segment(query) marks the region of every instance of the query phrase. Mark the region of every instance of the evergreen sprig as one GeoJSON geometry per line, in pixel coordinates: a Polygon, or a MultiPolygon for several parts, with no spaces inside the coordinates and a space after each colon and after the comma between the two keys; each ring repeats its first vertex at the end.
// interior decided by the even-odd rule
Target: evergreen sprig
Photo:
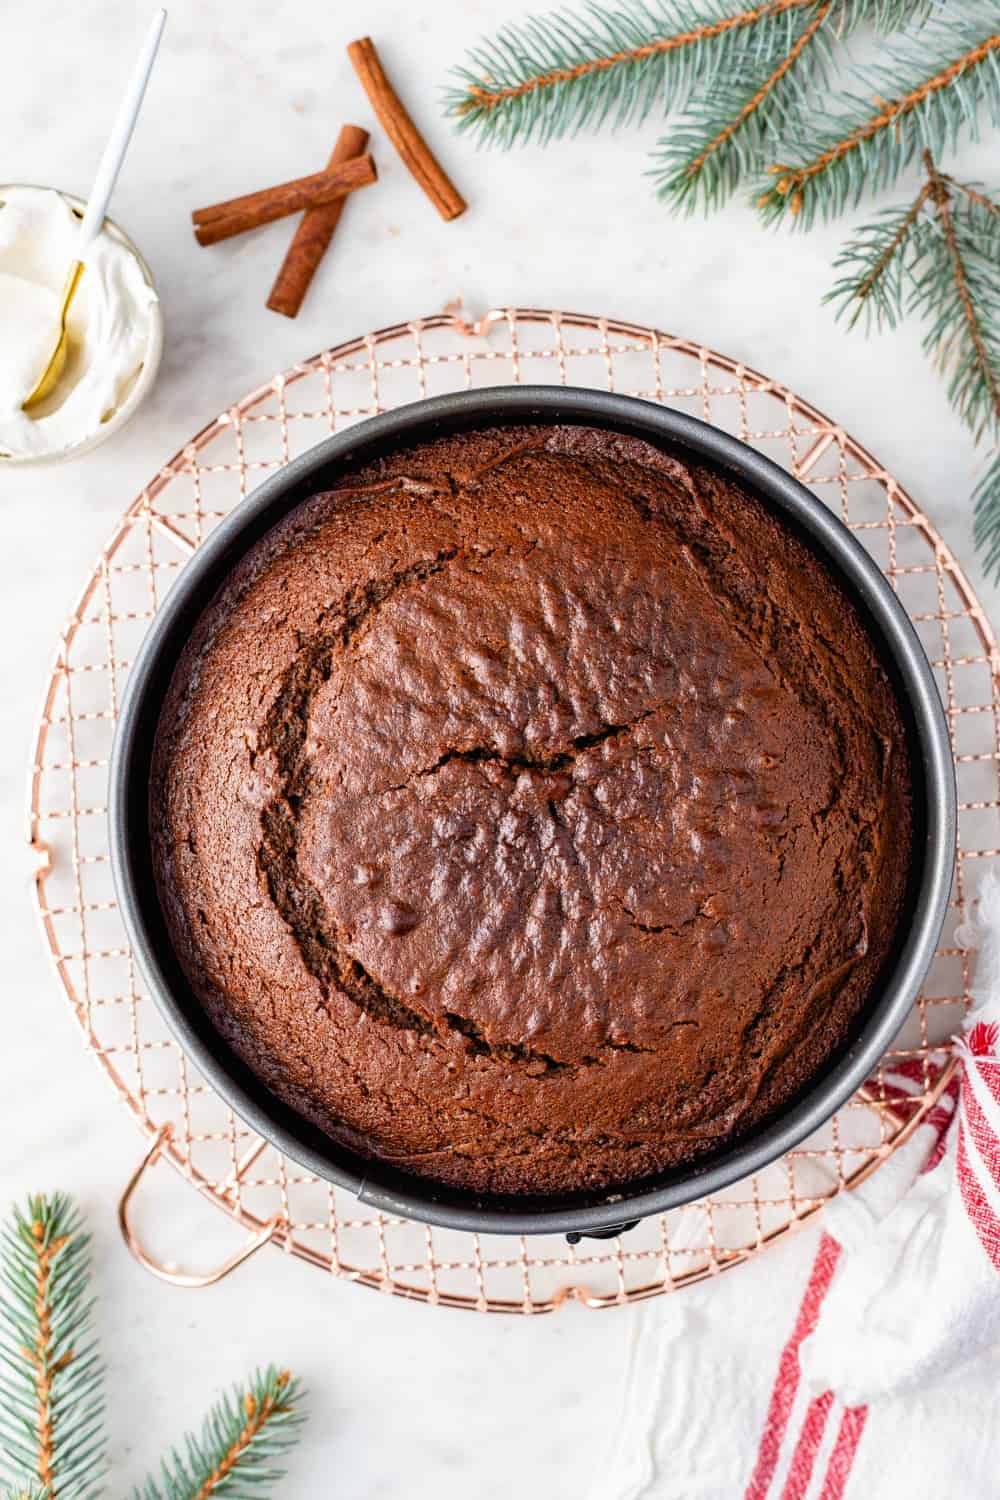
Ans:
{"type": "Polygon", "coordinates": [[[825,82],[832,57],[832,36],[828,24],[834,6],[821,4],[788,16],[787,36],[766,54],[760,49],[741,49],[726,72],[688,102],[681,119],[657,145],[653,174],[660,197],[687,211],[717,208],[748,175],[759,172],[769,138],[805,107],[807,95],[825,82]]]}
{"type": "Polygon", "coordinates": [[[89,1293],[89,1240],[76,1210],[64,1195],[30,1197],[24,1210],[15,1209],[0,1238],[0,1444],[7,1478],[15,1493],[51,1494],[61,1500],[87,1500],[97,1495],[106,1465],[102,1371],[92,1327],[93,1301],[89,1293]]]}
{"type": "Polygon", "coordinates": [[[996,0],[965,0],[961,7],[939,5],[917,37],[907,37],[886,48],[887,58],[878,68],[859,71],[863,93],[845,94],[839,111],[799,109],[790,128],[787,116],[777,122],[778,134],[796,143],[769,172],[778,179],[758,200],[765,223],[788,214],[808,228],[818,216],[829,217],[858,202],[864,192],[887,187],[925,149],[938,156],[954,146],[960,132],[977,133],[981,113],[995,126],[1000,125],[1000,6],[996,0]]]}
{"type": "Polygon", "coordinates": [[[704,95],[718,79],[725,81],[738,72],[756,78],[751,93],[767,79],[819,12],[830,37],[843,38],[863,21],[886,31],[925,15],[932,0],[765,0],[741,5],[730,0],[621,0],[614,10],[592,0],[579,12],[561,10],[509,24],[471,50],[466,64],[453,71],[454,82],[446,91],[446,108],[460,129],[472,131],[482,140],[507,147],[534,139],[545,141],[585,128],[640,122],[654,109],[677,110],[694,94],[704,95]]]}
{"type": "MultiPolygon", "coordinates": [[[[835,265],[843,273],[828,297],[852,326],[862,318],[868,327],[893,327],[906,313],[920,316],[927,325],[922,347],[947,376],[947,395],[977,442],[984,439],[1000,451],[1000,200],[971,184],[961,183],[939,170],[929,150],[924,152],[925,181],[910,206],[891,208],[860,229],[841,254],[835,265]]],[[[976,543],[983,551],[987,572],[1000,572],[1000,452],[996,451],[974,495],[976,543]]]]}
{"type": "Polygon", "coordinates": [[[999,204],[984,195],[972,196],[938,172],[929,152],[925,153],[938,232],[923,235],[923,258],[914,275],[913,309],[930,322],[923,347],[949,375],[948,396],[978,441],[990,427],[1000,429],[1000,269],[997,258],[999,204]]]}
{"type": "Polygon", "coordinates": [[[715,207],[742,181],[760,177],[767,169],[776,180],[758,198],[765,221],[789,214],[804,226],[853,204],[866,188],[886,186],[925,147],[939,155],[963,130],[975,133],[980,112],[1000,124],[1000,0],[778,0],[739,5],[739,0],[621,0],[613,10],[591,0],[579,13],[563,10],[509,24],[473,50],[446,93],[446,108],[459,127],[500,146],[567,135],[583,128],[640,122],[656,107],[680,117],[655,149],[653,175],[660,195],[678,208],[715,207]],[[880,66],[854,72],[855,92],[843,91],[831,114],[832,61],[840,44],[863,22],[885,32],[906,26],[906,34],[882,45],[880,66]],[[779,164],[772,166],[776,143],[781,143],[779,164]]]}
{"type": "MultiPolygon", "coordinates": [[[[107,1462],[104,1428],[103,1372],[93,1332],[89,1240],[77,1210],[63,1194],[30,1197],[24,1210],[15,1207],[0,1235],[0,1468],[5,1484],[5,1500],[95,1500],[103,1494],[107,1462]]],[[[159,1471],[133,1492],[133,1500],[206,1500],[216,1495],[235,1500],[263,1500],[283,1474],[278,1462],[293,1444],[302,1420],[300,1383],[272,1365],[214,1403],[199,1434],[190,1435],[162,1461],[159,1471]]]]}
{"type": "Polygon", "coordinates": [[[851,328],[862,322],[866,330],[894,328],[904,315],[911,283],[912,268],[923,241],[925,224],[923,212],[932,195],[932,185],[928,180],[910,205],[887,207],[872,221],[860,227],[835,259],[834,268],[843,273],[825,299],[835,304],[838,316],[843,317],[851,328]]]}
{"type": "Polygon", "coordinates": [[[490,40],[471,50],[468,66],[455,70],[456,86],[447,94],[447,107],[461,129],[474,131],[482,140],[508,147],[538,137],[542,142],[591,126],[640,122],[656,107],[667,108],[685,98],[696,82],[732,65],[751,31],[756,45],[769,59],[781,53],[795,12],[812,4],[812,0],[784,0],[779,9],[770,4],[737,11],[723,0],[655,0],[650,4],[628,0],[615,11],[589,2],[579,16],[566,10],[506,25],[490,40]]]}
{"type": "Polygon", "coordinates": [[[277,1462],[296,1440],[296,1429],[304,1419],[298,1407],[302,1391],[288,1373],[273,1366],[255,1373],[248,1386],[238,1386],[214,1403],[199,1434],[185,1436],[183,1451],[175,1448],[162,1462],[159,1475],[149,1477],[142,1487],[133,1491],[133,1500],[204,1500],[214,1495],[260,1500],[261,1488],[275,1484],[284,1474],[277,1462]]]}

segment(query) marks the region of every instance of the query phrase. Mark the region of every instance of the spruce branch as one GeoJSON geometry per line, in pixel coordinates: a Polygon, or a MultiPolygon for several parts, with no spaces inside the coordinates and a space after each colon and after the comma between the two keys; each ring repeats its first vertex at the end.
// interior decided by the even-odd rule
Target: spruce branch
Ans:
{"type": "Polygon", "coordinates": [[[654,156],[658,196],[692,212],[699,203],[707,210],[718,206],[748,173],[759,169],[766,139],[775,127],[775,120],[800,107],[805,87],[817,87],[826,73],[830,50],[824,27],[834,7],[829,2],[814,7],[810,16],[798,18],[797,35],[774,64],[762,69],[759,52],[688,105],[685,120],[660,141],[654,156]]]}
{"type": "Polygon", "coordinates": [[[15,1209],[0,1238],[0,1454],[14,1493],[51,1495],[51,1500],[87,1500],[97,1494],[106,1463],[103,1429],[103,1374],[92,1331],[92,1299],[89,1292],[89,1240],[76,1209],[63,1194],[30,1197],[25,1210],[15,1209]]]}
{"type": "Polygon", "coordinates": [[[296,1440],[296,1430],[305,1418],[299,1408],[302,1388],[288,1373],[273,1366],[255,1373],[247,1386],[238,1386],[214,1403],[199,1434],[187,1434],[182,1451],[176,1448],[162,1461],[159,1475],[149,1477],[142,1487],[133,1491],[133,1500],[206,1500],[212,1496],[226,1496],[233,1500],[260,1495],[260,1487],[277,1483],[284,1471],[275,1465],[296,1440]]]}
{"type": "Polygon", "coordinates": [[[774,24],[798,10],[815,8],[816,0],[768,0],[735,12],[721,0],[656,0],[648,5],[639,0],[628,0],[617,11],[605,11],[596,3],[588,4],[579,18],[564,10],[502,27],[492,41],[484,41],[470,53],[469,65],[455,70],[456,86],[446,95],[446,108],[461,127],[506,146],[536,137],[545,140],[610,120],[616,125],[642,120],[654,106],[678,103],[709,64],[716,71],[730,62],[742,33],[752,28],[767,36],[778,29],[774,24]]]}
{"type": "Polygon", "coordinates": [[[974,537],[988,573],[1000,574],[1000,201],[970,184],[963,183],[940,171],[929,151],[924,151],[925,182],[909,207],[886,210],[875,222],[862,227],[844,249],[836,264],[844,273],[828,296],[852,327],[863,314],[868,325],[893,327],[905,313],[924,317],[927,325],[923,348],[948,377],[948,397],[977,440],[987,439],[994,454],[973,496],[975,515],[974,537]]]}
{"type": "Polygon", "coordinates": [[[863,314],[875,327],[894,326],[904,314],[917,314],[929,322],[923,347],[939,367],[949,372],[948,396],[977,441],[992,430],[1000,438],[1000,202],[970,184],[961,183],[940,171],[929,151],[924,153],[926,180],[909,208],[887,210],[873,223],[861,227],[835,263],[845,273],[827,296],[853,326],[863,314]]]}
{"type": "Polygon", "coordinates": [[[923,345],[940,367],[951,370],[948,395],[978,441],[990,427],[1000,435],[1000,240],[995,223],[982,204],[981,197],[956,200],[949,179],[939,173],[929,151],[923,155],[941,234],[927,239],[925,266],[916,273],[912,305],[932,320],[923,345]]]}
{"type": "Polygon", "coordinates": [[[699,95],[715,80],[753,69],[759,84],[781,63],[811,17],[822,8],[832,31],[842,37],[864,20],[886,30],[925,13],[930,0],[761,0],[741,7],[737,0],[621,0],[614,11],[592,0],[577,14],[565,9],[507,25],[471,50],[466,65],[453,70],[454,83],[445,92],[445,109],[460,129],[473,131],[481,140],[506,147],[534,139],[545,141],[572,133],[585,126],[618,125],[641,121],[655,108],[681,108],[696,89],[699,95]]]}
{"type": "MultiPolygon", "coordinates": [[[[993,125],[1000,125],[1000,7],[995,0],[969,0],[958,16],[952,8],[939,5],[917,39],[905,39],[890,50],[888,63],[860,74],[866,93],[847,97],[847,106],[831,119],[824,111],[816,128],[804,110],[794,122],[795,150],[767,171],[778,180],[758,199],[766,223],[789,214],[807,228],[818,216],[829,217],[858,202],[864,190],[888,186],[924,148],[937,156],[954,145],[961,130],[976,135],[979,111],[985,112],[993,125]],[[945,59],[928,73],[927,57],[945,59]]],[[[793,133],[786,125],[782,135],[789,140],[793,133]]]]}
{"type": "MultiPolygon", "coordinates": [[[[103,1373],[92,1330],[89,1245],[78,1211],[64,1194],[30,1197],[24,1210],[15,1207],[0,1234],[0,1471],[6,1500],[98,1500],[107,1468],[104,1429],[103,1373]]],[[[134,1493],[134,1500],[207,1500],[212,1495],[261,1500],[265,1490],[283,1477],[275,1462],[294,1444],[302,1418],[300,1385],[287,1372],[271,1366],[213,1404],[199,1434],[185,1438],[183,1454],[175,1449],[163,1460],[159,1474],[134,1493]]]]}
{"type": "Polygon", "coordinates": [[[838,304],[837,313],[847,318],[849,328],[863,318],[866,328],[895,327],[903,314],[910,268],[919,248],[922,213],[933,192],[932,184],[927,181],[909,207],[884,209],[875,221],[861,227],[840,253],[833,265],[844,274],[824,299],[838,304]]]}

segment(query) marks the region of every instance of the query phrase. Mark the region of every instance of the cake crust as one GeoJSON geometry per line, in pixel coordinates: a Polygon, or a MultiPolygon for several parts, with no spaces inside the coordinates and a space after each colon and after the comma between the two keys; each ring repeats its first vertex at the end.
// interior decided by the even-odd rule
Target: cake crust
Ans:
{"type": "Polygon", "coordinates": [[[911,770],[898,703],[859,617],[821,561],[753,497],[719,474],[631,438],[583,427],[482,430],[414,447],[368,465],[301,506],[251,551],[204,614],[179,663],[160,719],[150,791],[155,868],[162,906],[184,973],[218,1029],[272,1090],[341,1142],[427,1178],[481,1192],[543,1194],[612,1187],[703,1157],[784,1105],[843,1046],[895,944],[911,855],[911,770]]]}

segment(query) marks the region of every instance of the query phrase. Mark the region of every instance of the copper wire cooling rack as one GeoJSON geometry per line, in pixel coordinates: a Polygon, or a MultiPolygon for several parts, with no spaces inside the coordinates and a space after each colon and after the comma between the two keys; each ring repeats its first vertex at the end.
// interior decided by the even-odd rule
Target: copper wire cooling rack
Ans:
{"type": "Polygon", "coordinates": [[[467,1309],[535,1313],[550,1311],[571,1297],[592,1308],[615,1306],[678,1288],[740,1263],[802,1224],[836,1192],[856,1185],[892,1153],[932,1106],[952,1067],[948,1040],[960,1025],[969,997],[969,959],[954,937],[979,869],[1000,851],[998,646],[985,616],[942,537],[891,475],[844,430],[783,386],[694,342],[616,320],[540,310],[500,309],[471,325],[449,312],[364,335],[293,367],[220,414],[162,468],[129,507],[103,551],[60,638],[40,720],[30,784],[29,837],[39,859],[35,887],[44,938],[84,1038],[146,1137],[145,1153],[121,1200],[121,1228],[135,1254],[155,1273],[181,1285],[207,1285],[269,1241],[337,1276],[396,1295],[467,1309]],[[434,393],[523,381],[595,386],[659,401],[693,413],[751,443],[804,481],[848,523],[897,588],[933,664],[950,722],[959,784],[959,856],[953,899],[936,961],[901,1038],[874,1078],[826,1127],[778,1163],[710,1199],[649,1221],[617,1240],[570,1246],[560,1237],[516,1239],[444,1231],[376,1213],[303,1172],[246,1128],[202,1079],[169,1037],[132,958],[114,899],[106,827],[106,779],[114,724],[129,666],[147,625],[191,553],[257,481],[328,434],[379,412],[434,393]],[[141,1246],[129,1222],[130,1195],[157,1158],[167,1161],[250,1233],[240,1252],[207,1276],[189,1275],[159,1263],[141,1246]]]}

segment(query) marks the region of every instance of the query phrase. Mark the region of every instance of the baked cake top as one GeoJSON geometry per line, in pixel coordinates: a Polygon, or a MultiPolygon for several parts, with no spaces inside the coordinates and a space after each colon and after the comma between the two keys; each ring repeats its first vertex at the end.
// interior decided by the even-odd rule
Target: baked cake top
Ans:
{"type": "Polygon", "coordinates": [[[723,477],[630,438],[580,427],[521,428],[471,432],[373,462],[301,507],[251,552],[207,612],[180,662],[161,722],[151,796],[158,877],[167,918],[187,976],[230,1041],[277,1092],[354,1148],[461,1187],[523,1193],[612,1185],[700,1156],[784,1103],[841,1045],[893,945],[909,863],[909,764],[896,699],[854,609],[820,561],[755,499],[723,477]]]}

